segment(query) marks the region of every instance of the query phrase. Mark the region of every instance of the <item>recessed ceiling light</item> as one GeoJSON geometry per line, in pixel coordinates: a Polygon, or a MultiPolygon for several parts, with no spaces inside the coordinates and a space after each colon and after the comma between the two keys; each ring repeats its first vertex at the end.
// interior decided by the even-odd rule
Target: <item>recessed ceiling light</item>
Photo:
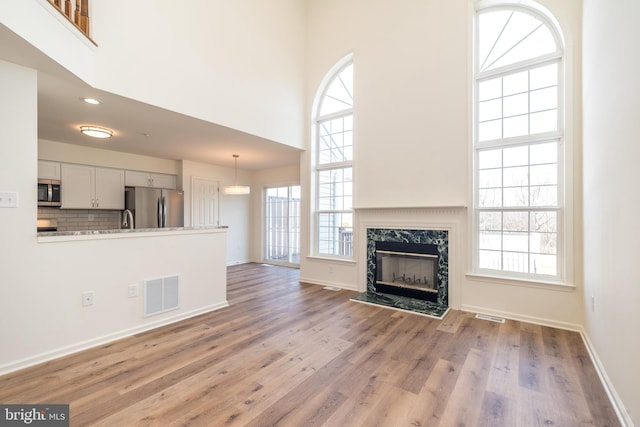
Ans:
{"type": "Polygon", "coordinates": [[[94,126],[81,126],[80,129],[81,133],[96,138],[109,138],[113,135],[113,131],[107,129],[94,126]]]}
{"type": "Polygon", "coordinates": [[[96,105],[101,104],[101,101],[98,100],[94,98],[81,98],[84,102],[89,104],[96,105]]]}

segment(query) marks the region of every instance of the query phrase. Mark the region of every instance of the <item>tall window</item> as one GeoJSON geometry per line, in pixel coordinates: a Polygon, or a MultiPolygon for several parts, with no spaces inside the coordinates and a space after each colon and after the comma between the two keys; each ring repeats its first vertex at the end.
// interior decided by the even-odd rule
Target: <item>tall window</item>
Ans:
{"type": "Polygon", "coordinates": [[[564,156],[563,109],[562,94],[563,54],[562,43],[558,33],[549,20],[531,9],[513,6],[480,10],[477,14],[475,89],[474,186],[475,236],[475,269],[479,272],[515,277],[561,280],[563,272],[562,243],[564,216],[563,160],[564,156]]]}
{"type": "Polygon", "coordinates": [[[316,254],[323,256],[352,257],[353,223],[353,180],[352,173],[353,151],[353,64],[350,63],[340,69],[327,84],[319,102],[316,118],[315,167],[315,179],[316,187],[315,194],[316,254]]]}
{"type": "Polygon", "coordinates": [[[286,187],[265,188],[265,257],[267,261],[279,263],[299,264],[300,254],[300,186],[290,186],[286,187]]]}

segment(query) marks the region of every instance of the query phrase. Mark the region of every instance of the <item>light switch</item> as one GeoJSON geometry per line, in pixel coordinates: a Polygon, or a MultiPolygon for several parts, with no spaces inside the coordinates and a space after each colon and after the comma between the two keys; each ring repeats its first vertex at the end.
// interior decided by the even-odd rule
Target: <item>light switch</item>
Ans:
{"type": "Polygon", "coordinates": [[[18,193],[16,192],[8,192],[4,191],[6,192],[0,192],[0,208],[16,208],[18,205],[18,193]]]}

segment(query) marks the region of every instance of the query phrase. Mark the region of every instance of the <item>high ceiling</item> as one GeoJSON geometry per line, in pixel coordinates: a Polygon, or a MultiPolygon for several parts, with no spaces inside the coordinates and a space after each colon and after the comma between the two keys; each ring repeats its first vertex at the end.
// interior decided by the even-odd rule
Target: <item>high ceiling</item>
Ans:
{"type": "Polygon", "coordinates": [[[299,162],[300,150],[289,146],[213,123],[194,118],[92,88],[84,82],[67,72],[5,27],[0,24],[0,59],[33,68],[38,70],[38,138],[47,140],[175,160],[188,160],[231,167],[234,163],[233,154],[239,154],[238,166],[242,169],[256,170],[295,164],[299,162]],[[87,137],[79,132],[80,125],[96,125],[114,130],[114,137],[103,140],[87,137]],[[101,101],[100,105],[90,105],[81,100],[86,97],[92,97],[101,101]]]}

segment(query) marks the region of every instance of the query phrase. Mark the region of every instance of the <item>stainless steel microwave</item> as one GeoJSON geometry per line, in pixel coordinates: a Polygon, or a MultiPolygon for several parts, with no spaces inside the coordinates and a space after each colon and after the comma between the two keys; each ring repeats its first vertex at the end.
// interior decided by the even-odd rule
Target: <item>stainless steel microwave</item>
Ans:
{"type": "Polygon", "coordinates": [[[43,179],[38,179],[38,206],[61,207],[61,181],[57,180],[43,179]]]}

